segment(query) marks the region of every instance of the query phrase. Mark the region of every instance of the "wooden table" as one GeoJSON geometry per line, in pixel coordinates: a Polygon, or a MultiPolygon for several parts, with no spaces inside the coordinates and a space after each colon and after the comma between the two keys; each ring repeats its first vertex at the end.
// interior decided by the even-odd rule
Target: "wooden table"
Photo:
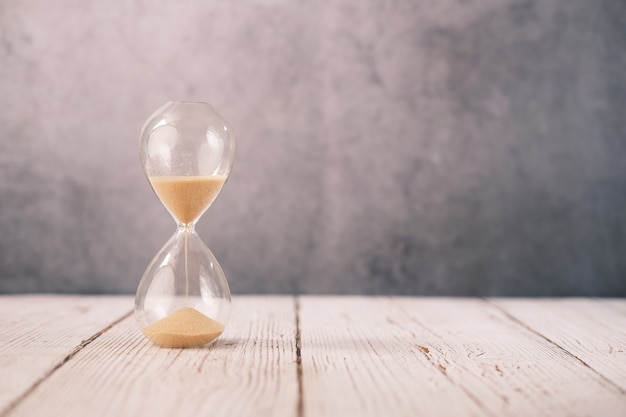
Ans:
{"type": "Polygon", "coordinates": [[[141,335],[132,316],[132,297],[40,296],[0,296],[0,416],[213,416],[534,416],[626,416],[626,299],[476,299],[458,298],[263,296],[234,298],[234,311],[225,333],[211,348],[171,349],[155,347],[141,335]]]}

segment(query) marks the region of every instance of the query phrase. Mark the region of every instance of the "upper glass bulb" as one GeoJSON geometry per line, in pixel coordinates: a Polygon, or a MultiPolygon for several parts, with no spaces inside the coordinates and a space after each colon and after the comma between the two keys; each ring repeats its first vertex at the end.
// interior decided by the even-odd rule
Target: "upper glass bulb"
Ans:
{"type": "Polygon", "coordinates": [[[154,113],[147,121],[142,130],[140,141],[140,157],[145,172],[156,194],[179,225],[194,224],[211,204],[219,193],[232,169],[236,147],[232,130],[227,121],[208,104],[199,102],[168,102],[154,113]]]}

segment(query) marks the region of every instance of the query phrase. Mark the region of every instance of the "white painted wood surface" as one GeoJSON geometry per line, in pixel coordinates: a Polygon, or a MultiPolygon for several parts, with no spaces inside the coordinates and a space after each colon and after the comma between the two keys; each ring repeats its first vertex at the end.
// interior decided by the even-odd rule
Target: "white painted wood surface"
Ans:
{"type": "MultiPolygon", "coordinates": [[[[238,299],[229,325],[220,339],[211,348],[181,349],[159,348],[143,337],[132,316],[109,330],[51,375],[7,414],[13,416],[35,416],[39,415],[66,416],[205,416],[292,415],[297,407],[298,390],[295,349],[295,318],[294,299],[288,298],[259,297],[238,299]]],[[[100,315],[109,315],[103,308],[100,315]]]]}
{"type": "Polygon", "coordinates": [[[88,343],[111,325],[131,313],[134,302],[128,297],[31,296],[22,296],[18,297],[2,296],[0,300],[0,410],[6,409],[13,403],[66,362],[84,345],[88,343]]]}
{"type": "Polygon", "coordinates": [[[517,299],[509,300],[492,300],[498,306],[510,317],[521,325],[569,353],[573,358],[594,371],[622,392],[626,393],[626,324],[626,308],[622,311],[604,303],[587,299],[542,300],[517,299]]]}
{"type": "Polygon", "coordinates": [[[235,297],[233,315],[222,338],[208,349],[166,349],[153,346],[138,330],[131,312],[132,297],[0,296],[0,416],[212,416],[418,416],[626,416],[626,299],[489,299],[385,297],[235,297]]]}

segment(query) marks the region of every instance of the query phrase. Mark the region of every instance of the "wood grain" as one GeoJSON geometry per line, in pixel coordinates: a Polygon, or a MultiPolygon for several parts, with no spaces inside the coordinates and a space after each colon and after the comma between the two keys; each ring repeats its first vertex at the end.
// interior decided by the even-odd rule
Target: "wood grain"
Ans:
{"type": "Polygon", "coordinates": [[[470,299],[425,299],[397,298],[389,309],[405,319],[399,325],[426,337],[431,334],[435,343],[431,346],[426,346],[433,365],[439,367],[453,383],[460,386],[479,402],[486,415],[529,416],[577,416],[600,415],[626,415],[626,396],[619,389],[568,353],[505,314],[498,308],[480,300],[470,299]]]}
{"type": "Polygon", "coordinates": [[[626,416],[626,325],[626,300],[584,299],[486,299],[391,297],[296,297],[284,296],[234,297],[234,313],[222,337],[211,348],[169,349],[154,346],[140,332],[130,314],[132,297],[2,296],[0,306],[0,417],[40,416],[195,416],[412,416],[626,416]]]}
{"type": "Polygon", "coordinates": [[[0,378],[0,416],[32,388],[64,363],[68,358],[115,321],[128,314],[132,309],[132,301],[129,297],[29,296],[0,296],[0,367],[2,378],[0,378]]]}
{"type": "Polygon", "coordinates": [[[491,301],[513,318],[570,354],[581,363],[605,378],[626,395],[626,336],[626,312],[621,312],[597,300],[581,299],[540,300],[534,299],[495,299],[491,301]]]}
{"type": "Polygon", "coordinates": [[[143,337],[132,318],[123,321],[95,341],[51,376],[13,410],[10,416],[61,415],[65,417],[93,415],[104,416],[241,416],[292,416],[296,413],[298,392],[295,346],[295,319],[293,298],[288,297],[235,298],[234,311],[230,322],[221,338],[209,348],[171,349],[157,347],[143,337]]]}
{"type": "Polygon", "coordinates": [[[339,415],[380,415],[386,409],[388,415],[411,415],[426,413],[441,415],[536,416],[626,415],[626,396],[612,384],[561,349],[510,318],[499,309],[480,300],[395,298],[385,299],[350,298],[303,298],[301,302],[302,366],[305,415],[320,415],[331,409],[339,415]]]}
{"type": "Polygon", "coordinates": [[[341,416],[405,416],[426,415],[449,416],[473,416],[484,415],[481,406],[461,387],[451,381],[440,367],[433,364],[429,355],[424,353],[441,345],[441,340],[421,327],[417,328],[394,305],[395,301],[387,298],[349,297],[302,297],[299,308],[303,383],[304,416],[332,415],[341,416]]]}
{"type": "Polygon", "coordinates": [[[608,305],[619,311],[624,314],[626,314],[626,299],[606,298],[602,299],[597,299],[593,301],[608,305]]]}

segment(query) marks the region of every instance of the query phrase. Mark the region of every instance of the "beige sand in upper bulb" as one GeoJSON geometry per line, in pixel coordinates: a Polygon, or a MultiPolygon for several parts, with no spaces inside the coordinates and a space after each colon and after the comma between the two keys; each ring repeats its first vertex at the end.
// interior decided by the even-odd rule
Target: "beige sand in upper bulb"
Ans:
{"type": "Polygon", "coordinates": [[[144,334],[154,343],[163,347],[176,348],[184,348],[205,345],[215,340],[224,331],[224,326],[220,323],[208,317],[197,310],[190,307],[185,307],[160,320],[159,320],[143,329],[144,334]]]}
{"type": "Polygon", "coordinates": [[[162,202],[179,222],[184,224],[188,224],[198,219],[198,218],[214,200],[219,193],[227,178],[227,175],[213,175],[211,176],[160,176],[150,177],[149,179],[156,193],[162,202]]]}

